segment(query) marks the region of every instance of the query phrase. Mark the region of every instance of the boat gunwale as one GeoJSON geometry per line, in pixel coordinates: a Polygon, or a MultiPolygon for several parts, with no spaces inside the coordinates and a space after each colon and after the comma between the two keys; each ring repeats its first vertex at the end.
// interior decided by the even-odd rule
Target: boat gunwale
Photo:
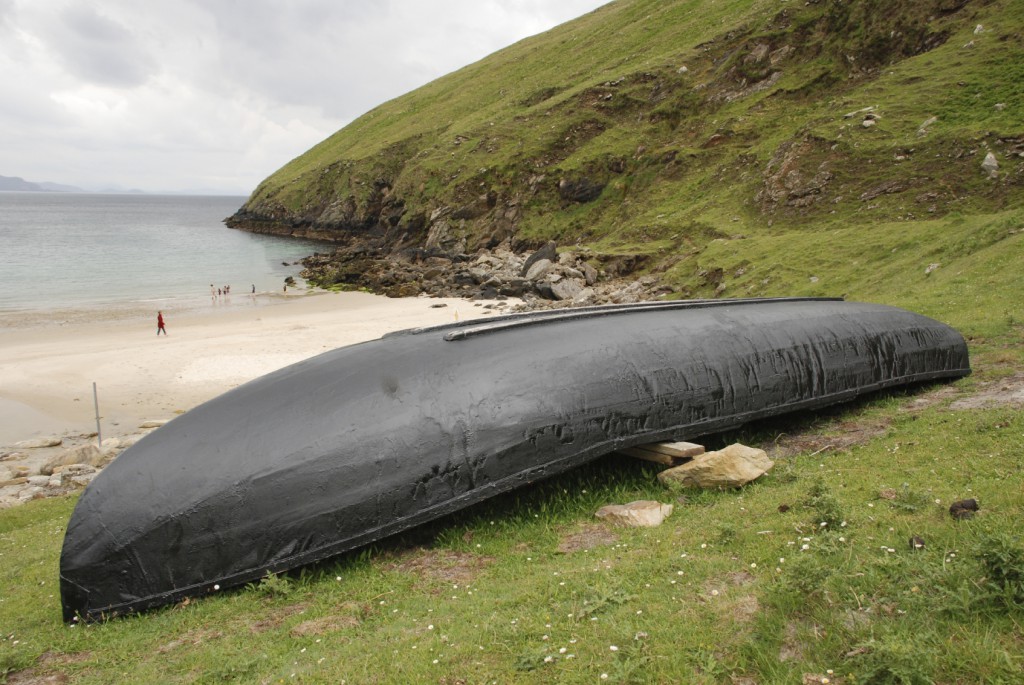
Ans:
{"type": "Polygon", "coordinates": [[[406,329],[386,333],[381,339],[410,335],[419,335],[449,331],[443,338],[447,341],[455,341],[486,333],[503,331],[532,325],[588,319],[606,316],[654,311],[700,309],[728,306],[799,302],[845,302],[843,297],[809,297],[787,297],[675,300],[589,306],[503,314],[485,319],[473,319],[430,326],[406,329]],[[463,332],[457,329],[470,329],[463,332]]]}

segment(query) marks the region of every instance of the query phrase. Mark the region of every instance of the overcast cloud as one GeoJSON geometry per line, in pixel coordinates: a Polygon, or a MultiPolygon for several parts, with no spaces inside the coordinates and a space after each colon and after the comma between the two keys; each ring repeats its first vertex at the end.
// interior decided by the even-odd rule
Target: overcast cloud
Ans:
{"type": "Polygon", "coordinates": [[[0,0],[0,174],[98,189],[103,187],[138,188],[150,191],[214,191],[247,194],[266,176],[369,109],[515,42],[593,10],[608,0],[149,0],[0,0]]]}

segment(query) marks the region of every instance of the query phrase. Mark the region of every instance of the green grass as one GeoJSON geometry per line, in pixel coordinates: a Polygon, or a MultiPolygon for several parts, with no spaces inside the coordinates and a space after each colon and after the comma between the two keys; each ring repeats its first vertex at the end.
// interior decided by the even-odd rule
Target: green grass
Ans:
{"type": "Polygon", "coordinates": [[[0,627],[0,672],[13,677],[63,675],[77,683],[149,682],[170,683],[256,682],[363,683],[605,682],[673,682],[726,683],[743,676],[760,683],[798,683],[804,673],[833,674],[833,682],[911,682],[1014,683],[1024,677],[1021,622],[1024,618],[1024,473],[1024,414],[1012,407],[953,411],[949,402],[1024,368],[1022,330],[1017,327],[972,349],[976,373],[923,407],[913,401],[940,391],[941,387],[883,395],[829,411],[766,422],[705,441],[711,448],[736,440],[772,449],[787,444],[814,446],[780,458],[769,475],[737,492],[671,492],[656,482],[656,467],[612,456],[569,474],[504,496],[405,535],[330,562],[210,597],[103,624],[69,627],[60,623],[57,572],[60,544],[75,499],[47,500],[0,512],[0,627]],[[658,529],[610,529],[589,549],[559,550],[572,536],[594,531],[593,512],[605,503],[654,499],[677,504],[673,515],[658,529]],[[972,520],[956,521],[946,512],[951,501],[977,497],[982,511],[972,520]],[[865,426],[875,437],[837,449],[827,448],[865,426]],[[924,539],[924,549],[910,548],[912,535],[924,539]]]}

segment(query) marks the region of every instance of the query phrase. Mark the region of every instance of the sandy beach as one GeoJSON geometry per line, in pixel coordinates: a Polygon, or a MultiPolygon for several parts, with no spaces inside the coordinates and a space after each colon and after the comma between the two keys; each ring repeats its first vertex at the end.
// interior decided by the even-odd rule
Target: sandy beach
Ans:
{"type": "Polygon", "coordinates": [[[168,336],[156,336],[156,312],[144,319],[139,312],[106,312],[100,315],[34,321],[23,317],[0,328],[0,449],[9,450],[18,441],[42,437],[80,436],[96,431],[92,384],[96,382],[103,438],[139,433],[141,422],[170,419],[240,384],[287,365],[337,347],[377,338],[390,331],[491,315],[495,311],[465,300],[424,298],[394,299],[362,293],[316,293],[254,300],[252,306],[180,312],[164,311],[168,336]]]}

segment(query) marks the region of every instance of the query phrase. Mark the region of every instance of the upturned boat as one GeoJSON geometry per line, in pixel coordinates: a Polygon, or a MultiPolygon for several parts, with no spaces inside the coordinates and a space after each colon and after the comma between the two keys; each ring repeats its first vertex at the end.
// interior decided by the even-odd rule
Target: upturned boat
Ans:
{"type": "Polygon", "coordinates": [[[789,298],[669,302],[538,312],[405,331],[324,353],[242,385],[176,418],[129,448],[84,490],[69,522],[59,566],[64,620],[95,620],[217,592],[336,555],[445,515],[495,495],[568,470],[613,451],[645,443],[691,439],[780,414],[823,407],[886,388],[965,376],[971,372],[965,342],[954,329],[929,318],[894,307],[837,300],[789,298]]]}

